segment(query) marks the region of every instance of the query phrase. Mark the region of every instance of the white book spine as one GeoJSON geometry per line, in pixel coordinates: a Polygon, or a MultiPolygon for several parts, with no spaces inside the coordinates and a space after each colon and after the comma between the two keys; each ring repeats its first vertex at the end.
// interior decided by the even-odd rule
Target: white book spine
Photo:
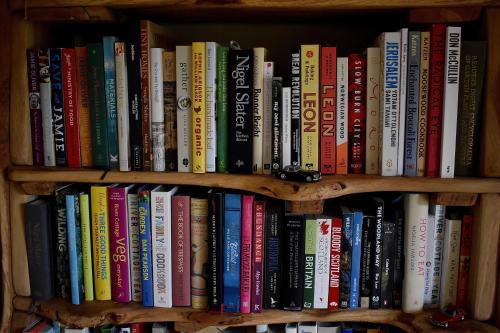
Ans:
{"type": "Polygon", "coordinates": [[[380,145],[380,168],[382,176],[396,176],[398,173],[398,154],[400,106],[399,102],[400,86],[400,74],[401,32],[387,32],[382,34],[380,39],[381,59],[381,94],[380,99],[381,103],[380,110],[381,114],[380,121],[381,138],[380,145]]]}
{"type": "Polygon", "coordinates": [[[206,172],[216,172],[216,166],[217,137],[216,130],[216,75],[217,71],[216,64],[216,55],[217,43],[213,42],[206,42],[206,172]]]}
{"type": "Polygon", "coordinates": [[[287,323],[285,327],[285,333],[298,333],[298,327],[297,323],[287,323]]]}
{"type": "Polygon", "coordinates": [[[55,159],[55,148],[54,139],[52,118],[51,95],[51,83],[40,82],[40,98],[41,102],[42,124],[43,137],[44,157],[44,166],[56,166],[55,159]]]}
{"type": "Polygon", "coordinates": [[[402,176],[404,172],[404,151],[405,133],[406,107],[407,76],[408,56],[408,28],[404,28],[400,30],[401,36],[401,48],[400,87],[399,91],[400,93],[399,100],[400,104],[399,111],[399,125],[398,154],[397,175],[402,176]]]}
{"type": "Polygon", "coordinates": [[[458,284],[458,276],[460,253],[461,227],[461,220],[445,220],[443,254],[442,263],[441,286],[441,293],[439,303],[440,308],[443,309],[449,305],[455,305],[456,301],[458,284]]]}
{"type": "Polygon", "coordinates": [[[263,93],[264,87],[264,65],[266,53],[266,48],[254,48],[254,61],[253,84],[254,97],[253,100],[254,105],[253,110],[253,173],[258,174],[263,174],[263,125],[264,103],[264,97],[263,93]]]}
{"type": "Polygon", "coordinates": [[[336,131],[336,149],[337,153],[336,160],[336,173],[340,175],[339,165],[343,165],[345,171],[341,174],[347,174],[348,164],[348,132],[347,128],[348,124],[348,110],[347,106],[348,100],[348,57],[337,57],[337,107],[336,124],[337,122],[336,131]]]}
{"type": "Polygon", "coordinates": [[[317,322],[301,322],[303,323],[299,323],[298,328],[299,333],[317,333],[317,322]]]}
{"type": "Polygon", "coordinates": [[[177,142],[178,164],[178,172],[192,172],[192,135],[191,131],[192,121],[191,117],[192,111],[192,103],[191,99],[192,95],[191,86],[192,88],[191,67],[191,46],[176,46],[176,94],[177,98],[176,102],[177,112],[177,142]]]}
{"type": "Polygon", "coordinates": [[[153,280],[154,302],[154,307],[172,307],[171,301],[169,305],[168,298],[169,291],[167,288],[167,273],[171,271],[167,268],[167,264],[170,260],[170,256],[167,258],[167,245],[166,234],[167,230],[166,211],[167,194],[161,190],[151,192],[151,228],[152,250],[153,272],[153,280]]]}
{"type": "Polygon", "coordinates": [[[380,131],[379,127],[380,123],[380,48],[371,47],[367,49],[367,92],[366,101],[367,105],[366,124],[366,174],[370,174],[379,175],[379,137],[380,131]]]}
{"type": "Polygon", "coordinates": [[[263,93],[263,145],[262,149],[263,157],[263,174],[271,174],[272,156],[272,80],[274,73],[274,62],[264,62],[264,70],[263,93]]]}
{"type": "Polygon", "coordinates": [[[435,241],[433,236],[434,232],[435,224],[435,216],[429,212],[428,220],[427,235],[428,242],[427,243],[425,265],[425,273],[424,277],[425,281],[424,286],[424,307],[430,307],[432,296],[433,263],[434,251],[434,245],[435,241]]]}
{"type": "Polygon", "coordinates": [[[428,194],[407,194],[405,197],[405,215],[404,238],[404,254],[405,258],[404,267],[404,273],[402,297],[402,308],[404,312],[409,313],[417,312],[423,310],[424,296],[425,272],[426,249],[427,243],[428,211],[429,207],[428,194]]]}
{"type": "Polygon", "coordinates": [[[434,222],[433,230],[431,232],[432,238],[428,241],[432,243],[431,249],[432,253],[431,270],[432,274],[431,279],[431,291],[430,300],[428,304],[431,308],[439,306],[439,302],[441,287],[440,289],[442,266],[442,259],[444,236],[445,210],[445,206],[441,205],[430,205],[430,214],[433,216],[434,222]]]}
{"type": "Polygon", "coordinates": [[[136,193],[129,193],[127,196],[128,224],[130,264],[131,297],[133,302],[142,302],[141,272],[140,244],[139,237],[138,207],[138,197],[136,193]]]}
{"type": "Polygon", "coordinates": [[[461,27],[447,27],[446,33],[445,66],[445,81],[443,95],[443,108],[442,131],[440,175],[443,178],[454,178],[456,139],[458,104],[459,82],[460,58],[461,32],[461,27]]]}
{"type": "Polygon", "coordinates": [[[164,119],[164,109],[163,86],[163,48],[151,48],[150,53],[151,58],[150,69],[150,80],[151,94],[150,98],[151,102],[151,132],[153,155],[153,171],[165,171],[165,150],[164,119]]]}
{"type": "Polygon", "coordinates": [[[324,309],[328,308],[329,278],[331,236],[331,228],[332,220],[327,218],[318,218],[316,228],[316,245],[314,286],[314,300],[313,307],[316,309],[324,309]]]}
{"type": "Polygon", "coordinates": [[[119,154],[119,171],[131,171],[130,158],[129,115],[128,94],[128,86],[127,67],[125,55],[125,43],[121,42],[117,42],[115,45],[115,60],[116,82],[116,94],[118,134],[119,154]]]}
{"type": "Polygon", "coordinates": [[[282,131],[281,135],[282,141],[282,165],[283,167],[291,164],[291,87],[282,87],[282,131]]]}

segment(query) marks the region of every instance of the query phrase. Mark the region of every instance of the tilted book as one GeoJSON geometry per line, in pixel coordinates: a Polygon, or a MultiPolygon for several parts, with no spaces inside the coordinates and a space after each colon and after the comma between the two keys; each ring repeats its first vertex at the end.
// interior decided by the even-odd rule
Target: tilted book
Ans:
{"type": "Polygon", "coordinates": [[[206,198],[191,198],[191,304],[194,309],[207,309],[208,305],[208,286],[207,282],[208,272],[207,262],[208,258],[208,246],[207,242],[208,238],[208,225],[207,220],[208,202],[206,198]]]}
{"type": "Polygon", "coordinates": [[[253,48],[253,61],[254,65],[253,72],[253,103],[254,101],[253,113],[253,173],[259,174],[263,173],[263,126],[264,104],[264,96],[263,92],[264,80],[264,66],[267,50],[262,47],[253,48]]]}
{"type": "Polygon", "coordinates": [[[224,312],[240,312],[240,277],[241,243],[241,195],[237,194],[226,194],[224,200],[224,264],[224,312]]]}
{"type": "Polygon", "coordinates": [[[56,166],[55,157],[55,149],[53,125],[52,112],[51,86],[50,73],[50,62],[49,49],[38,49],[38,62],[40,86],[40,103],[42,122],[43,142],[44,162],[44,166],[56,166]]]}
{"type": "Polygon", "coordinates": [[[425,176],[426,151],[427,147],[427,130],[429,99],[429,77],[430,49],[430,32],[426,31],[421,33],[420,60],[420,78],[419,82],[420,86],[419,97],[418,134],[417,132],[417,169],[416,176],[425,176]]]}
{"type": "Polygon", "coordinates": [[[103,39],[104,74],[104,80],[107,117],[107,129],[109,161],[109,165],[111,169],[118,169],[119,164],[118,159],[118,142],[117,119],[116,96],[116,78],[115,55],[115,44],[118,40],[118,38],[114,36],[104,36],[103,39]]]}
{"type": "Polygon", "coordinates": [[[177,99],[176,103],[177,107],[177,153],[178,151],[177,163],[179,172],[192,172],[192,142],[193,138],[192,127],[192,63],[191,59],[192,55],[191,46],[176,46],[176,95],[177,99]]]}
{"type": "Polygon", "coordinates": [[[118,165],[120,171],[130,171],[130,148],[129,115],[128,79],[127,73],[126,50],[125,42],[117,42],[115,45],[115,57],[116,79],[116,105],[117,113],[118,147],[119,158],[118,165]]]}
{"type": "Polygon", "coordinates": [[[49,51],[50,59],[51,97],[52,113],[56,163],[57,166],[67,166],[67,149],[64,104],[63,90],[62,71],[62,48],[51,48],[49,51]]]}
{"type": "Polygon", "coordinates": [[[348,169],[348,57],[337,57],[337,87],[336,126],[336,174],[343,175],[347,175],[348,169]]]}
{"type": "Polygon", "coordinates": [[[165,126],[164,130],[165,140],[165,167],[166,171],[177,171],[177,165],[178,161],[177,154],[177,118],[176,85],[176,55],[174,51],[165,51],[163,54],[163,85],[164,107],[164,116],[165,126]]]}
{"type": "Polygon", "coordinates": [[[163,48],[150,48],[150,90],[151,112],[151,130],[152,152],[152,171],[165,171],[165,126],[164,107],[163,84],[163,48]]]}
{"type": "Polygon", "coordinates": [[[366,59],[367,63],[366,111],[366,156],[365,173],[377,175],[379,174],[379,152],[380,116],[380,48],[370,47],[367,50],[367,55],[366,59]]]}
{"type": "Polygon", "coordinates": [[[320,170],[322,174],[335,174],[335,169],[336,145],[335,141],[336,130],[335,132],[336,114],[336,84],[337,64],[336,47],[322,47],[321,52],[321,66],[320,89],[320,124],[321,132],[320,153],[320,170]]]}
{"type": "Polygon", "coordinates": [[[206,81],[206,58],[205,42],[193,42],[191,52],[192,50],[192,143],[193,173],[205,173],[206,169],[206,81]]]}
{"type": "Polygon", "coordinates": [[[241,313],[251,313],[251,298],[252,276],[252,243],[253,221],[253,213],[254,195],[242,195],[241,202],[241,251],[240,260],[241,264],[240,269],[240,309],[241,313]]]}
{"type": "Polygon", "coordinates": [[[43,143],[42,120],[42,115],[40,103],[40,91],[38,53],[36,49],[26,49],[28,83],[28,105],[30,109],[31,140],[32,148],[33,166],[44,166],[43,143]]]}
{"type": "Polygon", "coordinates": [[[461,227],[462,220],[455,220],[445,219],[444,234],[441,282],[441,292],[439,302],[439,307],[442,309],[450,305],[456,305],[457,294],[460,253],[461,227]]]}
{"type": "Polygon", "coordinates": [[[216,93],[217,71],[217,65],[216,52],[218,44],[214,42],[206,42],[206,75],[205,79],[206,85],[206,157],[206,172],[215,172],[216,170],[217,134],[216,121],[216,93]]]}
{"type": "Polygon", "coordinates": [[[349,171],[350,173],[359,174],[363,173],[365,169],[365,159],[366,111],[366,58],[361,54],[350,54],[348,58],[349,71],[348,74],[348,119],[349,171]]]}
{"type": "Polygon", "coordinates": [[[189,195],[181,194],[173,195],[172,202],[172,287],[172,294],[173,306],[191,306],[191,285],[190,262],[190,211],[190,199],[189,195]]]}

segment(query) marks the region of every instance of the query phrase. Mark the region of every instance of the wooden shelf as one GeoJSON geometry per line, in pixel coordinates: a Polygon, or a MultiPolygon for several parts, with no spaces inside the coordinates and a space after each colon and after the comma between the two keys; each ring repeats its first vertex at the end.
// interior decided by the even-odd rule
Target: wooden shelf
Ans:
{"type": "MultiPolygon", "coordinates": [[[[209,187],[217,187],[249,191],[271,197],[293,201],[313,201],[333,198],[349,194],[381,191],[467,193],[500,193],[500,178],[460,178],[450,179],[419,177],[387,177],[363,175],[333,176],[324,176],[322,180],[316,183],[303,183],[282,181],[272,176],[256,175],[244,175],[211,173],[204,174],[182,173],[136,172],[126,172],[85,169],[72,169],[16,166],[9,169],[9,179],[16,182],[31,183],[40,183],[40,186],[32,186],[28,183],[25,189],[33,188],[38,189],[42,187],[51,192],[52,187],[46,184],[61,182],[90,183],[153,183],[162,184],[193,185],[209,187]]],[[[44,194],[39,192],[30,194],[44,194]]]]}

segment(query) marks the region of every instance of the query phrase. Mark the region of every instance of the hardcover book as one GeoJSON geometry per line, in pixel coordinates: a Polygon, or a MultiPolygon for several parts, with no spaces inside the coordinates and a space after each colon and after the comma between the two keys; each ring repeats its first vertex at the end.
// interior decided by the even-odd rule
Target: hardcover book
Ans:
{"type": "Polygon", "coordinates": [[[380,48],[370,47],[367,50],[366,63],[367,61],[366,111],[366,154],[365,173],[377,175],[379,174],[379,145],[380,123],[380,48]]]}
{"type": "Polygon", "coordinates": [[[341,252],[342,226],[342,219],[335,216],[332,220],[330,258],[329,286],[328,303],[328,309],[338,309],[339,305],[340,280],[341,252]]]}
{"type": "Polygon", "coordinates": [[[165,167],[167,171],[177,171],[177,164],[178,160],[177,155],[177,128],[176,77],[176,53],[173,51],[165,51],[163,54],[163,91],[164,101],[165,139],[165,167]]]}
{"type": "Polygon", "coordinates": [[[108,141],[109,167],[112,169],[118,169],[119,164],[118,159],[118,133],[116,99],[116,78],[115,55],[115,44],[118,40],[118,38],[114,36],[103,36],[103,46],[104,74],[105,97],[107,114],[107,135],[108,141]]]}
{"type": "Polygon", "coordinates": [[[192,111],[192,135],[193,173],[205,173],[206,169],[206,81],[206,67],[205,42],[192,42],[192,111]]]}
{"type": "Polygon", "coordinates": [[[242,210],[241,195],[237,194],[225,194],[224,203],[224,275],[224,312],[240,312],[240,273],[241,251],[241,234],[242,222],[241,217],[242,210]]]}
{"type": "Polygon", "coordinates": [[[227,134],[228,136],[228,118],[227,109],[228,105],[227,94],[227,87],[228,81],[227,77],[228,63],[228,47],[218,46],[217,49],[217,87],[216,91],[217,95],[216,109],[217,127],[217,154],[216,158],[217,162],[217,171],[222,173],[227,171],[228,159],[227,153],[228,149],[227,134]]]}
{"type": "Polygon", "coordinates": [[[291,164],[296,165],[300,165],[301,141],[301,74],[300,70],[301,64],[301,52],[300,48],[294,48],[291,53],[291,124],[291,139],[292,143],[291,158],[291,164]]]}
{"type": "Polygon", "coordinates": [[[441,292],[439,302],[439,307],[442,309],[450,305],[456,305],[457,294],[460,253],[461,226],[462,222],[461,220],[455,220],[445,219],[442,265],[441,284],[441,292]]]}
{"type": "Polygon", "coordinates": [[[417,169],[416,176],[425,176],[425,170],[427,142],[427,122],[429,103],[429,74],[430,52],[430,32],[421,32],[420,61],[420,77],[419,108],[417,142],[417,169]]]}
{"type": "Polygon", "coordinates": [[[55,157],[55,148],[53,124],[52,111],[51,85],[50,74],[50,60],[49,49],[38,49],[38,62],[40,86],[40,105],[42,121],[44,162],[44,166],[56,166],[55,157]]]}
{"type": "Polygon", "coordinates": [[[173,306],[191,306],[191,288],[190,257],[190,223],[191,219],[190,215],[191,211],[190,206],[190,196],[185,194],[178,194],[173,196],[172,201],[172,290],[172,294],[173,306]]]}
{"type": "Polygon", "coordinates": [[[81,244],[82,250],[83,281],[84,283],[84,293],[85,301],[90,301],[94,300],[94,290],[92,260],[92,242],[90,218],[90,212],[89,195],[86,193],[81,193],[79,197],[80,207],[81,244]]]}
{"type": "Polygon", "coordinates": [[[116,98],[117,120],[118,142],[118,153],[119,157],[118,164],[120,171],[130,171],[130,150],[129,109],[128,86],[128,82],[126,56],[126,47],[124,42],[117,42],[115,45],[115,57],[116,79],[116,98]]]}
{"type": "Polygon", "coordinates": [[[366,126],[366,58],[360,54],[350,54],[348,58],[349,71],[348,74],[348,117],[349,171],[350,173],[359,174],[363,173],[365,169],[365,152],[366,148],[365,144],[366,126]]]}
{"type": "Polygon", "coordinates": [[[265,249],[264,278],[264,308],[269,309],[278,309],[282,307],[281,292],[281,268],[282,264],[281,259],[281,228],[283,217],[283,207],[281,202],[269,200],[266,205],[265,240],[264,251],[265,249]]]}
{"type": "Polygon", "coordinates": [[[224,297],[223,293],[224,283],[223,279],[224,265],[224,193],[218,192],[210,191],[208,195],[208,267],[209,271],[208,278],[208,305],[210,310],[219,311],[223,312],[224,297]]]}
{"type": "Polygon", "coordinates": [[[32,146],[32,151],[33,165],[38,166],[44,166],[43,138],[42,125],[42,115],[40,101],[40,93],[39,70],[38,53],[36,49],[26,49],[28,83],[28,105],[30,109],[31,140],[32,146]]]}
{"type": "Polygon", "coordinates": [[[265,208],[266,204],[264,200],[255,200],[254,207],[254,221],[253,240],[252,275],[252,295],[251,299],[252,303],[252,313],[261,313],[263,305],[264,277],[264,237],[265,215],[265,208]]]}
{"type": "Polygon", "coordinates": [[[241,264],[240,269],[240,307],[241,313],[251,313],[251,297],[252,275],[252,242],[253,220],[253,213],[254,195],[242,195],[241,202],[241,253],[240,260],[241,264]]]}
{"type": "Polygon", "coordinates": [[[84,294],[83,267],[82,249],[80,219],[80,210],[79,193],[73,192],[66,195],[67,227],[69,262],[70,277],[71,299],[72,304],[80,304],[83,302],[84,294]]]}
{"type": "Polygon", "coordinates": [[[139,186],[137,185],[128,191],[127,200],[128,225],[129,243],[130,280],[131,296],[131,300],[135,302],[142,302],[142,274],[141,263],[140,240],[139,222],[138,199],[138,194],[139,186]]]}
{"type": "Polygon", "coordinates": [[[304,285],[303,308],[308,309],[312,309],[314,304],[314,293],[315,289],[314,285],[315,281],[315,265],[316,243],[316,220],[314,216],[306,216],[305,226],[304,257],[304,285]]]}
{"type": "Polygon", "coordinates": [[[336,130],[335,132],[336,112],[336,84],[337,80],[336,75],[337,70],[336,68],[337,64],[336,47],[321,47],[321,66],[320,89],[320,116],[321,139],[320,146],[320,170],[322,174],[335,174],[335,168],[336,146],[335,140],[336,130]]]}
{"type": "Polygon", "coordinates": [[[331,218],[321,217],[316,218],[316,244],[314,280],[314,299],[313,308],[318,309],[328,309],[328,302],[330,263],[331,230],[331,218]]]}
{"type": "Polygon", "coordinates": [[[272,165],[271,172],[274,174],[280,172],[282,169],[282,141],[281,132],[283,124],[282,113],[282,86],[283,82],[281,77],[274,77],[272,84],[272,152],[272,165]]]}
{"type": "Polygon", "coordinates": [[[267,50],[262,47],[253,48],[253,61],[254,65],[253,72],[253,144],[253,173],[259,174],[263,174],[263,126],[264,104],[264,97],[263,93],[264,85],[264,66],[267,50]]]}
{"type": "Polygon", "coordinates": [[[207,282],[208,278],[208,269],[207,265],[208,255],[208,225],[207,220],[208,202],[206,198],[191,198],[191,304],[194,309],[208,309],[208,286],[207,282]]]}
{"type": "Polygon", "coordinates": [[[284,310],[301,310],[303,305],[304,286],[303,281],[304,274],[302,273],[304,269],[304,225],[303,216],[299,215],[292,215],[286,214],[283,229],[283,265],[282,302],[284,310]]]}
{"type": "Polygon", "coordinates": [[[164,48],[150,48],[150,90],[151,112],[151,130],[152,152],[152,171],[165,171],[165,118],[164,107],[163,84],[163,56],[164,48]]]}
{"type": "Polygon", "coordinates": [[[64,167],[67,166],[67,150],[64,104],[62,74],[62,48],[52,48],[49,50],[50,60],[50,71],[51,93],[52,116],[53,122],[53,128],[55,148],[56,165],[64,167]]]}
{"type": "Polygon", "coordinates": [[[192,172],[192,158],[193,146],[192,141],[193,139],[192,124],[192,46],[176,46],[176,79],[177,133],[177,164],[179,172],[192,172]]]}
{"type": "Polygon", "coordinates": [[[341,175],[347,175],[348,169],[348,57],[337,57],[337,88],[336,127],[336,174],[341,175]]]}
{"type": "Polygon", "coordinates": [[[217,134],[216,121],[216,93],[217,71],[217,67],[216,52],[218,44],[214,42],[206,42],[206,84],[205,83],[206,89],[206,172],[215,172],[216,170],[217,134]]]}

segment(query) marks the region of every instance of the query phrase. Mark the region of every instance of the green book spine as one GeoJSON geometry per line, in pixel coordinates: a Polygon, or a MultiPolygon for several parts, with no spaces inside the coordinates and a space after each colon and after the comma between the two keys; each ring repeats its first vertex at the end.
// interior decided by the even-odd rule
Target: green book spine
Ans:
{"type": "Polygon", "coordinates": [[[107,133],[107,113],[105,95],[104,72],[103,48],[101,43],[92,43],[87,45],[88,51],[88,69],[89,91],[90,112],[91,116],[92,142],[92,158],[94,167],[105,168],[109,168],[109,155],[107,133]]]}
{"type": "Polygon", "coordinates": [[[217,100],[216,105],[217,113],[217,172],[226,172],[227,170],[228,159],[227,154],[228,147],[227,136],[228,117],[227,110],[227,69],[228,47],[218,46],[216,60],[217,58],[217,100]]]}
{"type": "Polygon", "coordinates": [[[118,156],[118,130],[117,119],[116,96],[116,80],[115,51],[115,44],[118,40],[118,38],[113,36],[104,36],[103,41],[104,73],[106,109],[107,117],[107,134],[109,154],[109,163],[111,169],[119,169],[118,156]]]}
{"type": "Polygon", "coordinates": [[[313,308],[314,298],[314,279],[315,263],[316,241],[316,219],[312,219],[308,218],[306,221],[305,248],[305,253],[304,258],[305,262],[304,267],[305,276],[304,281],[304,308],[309,309],[313,308]]]}

